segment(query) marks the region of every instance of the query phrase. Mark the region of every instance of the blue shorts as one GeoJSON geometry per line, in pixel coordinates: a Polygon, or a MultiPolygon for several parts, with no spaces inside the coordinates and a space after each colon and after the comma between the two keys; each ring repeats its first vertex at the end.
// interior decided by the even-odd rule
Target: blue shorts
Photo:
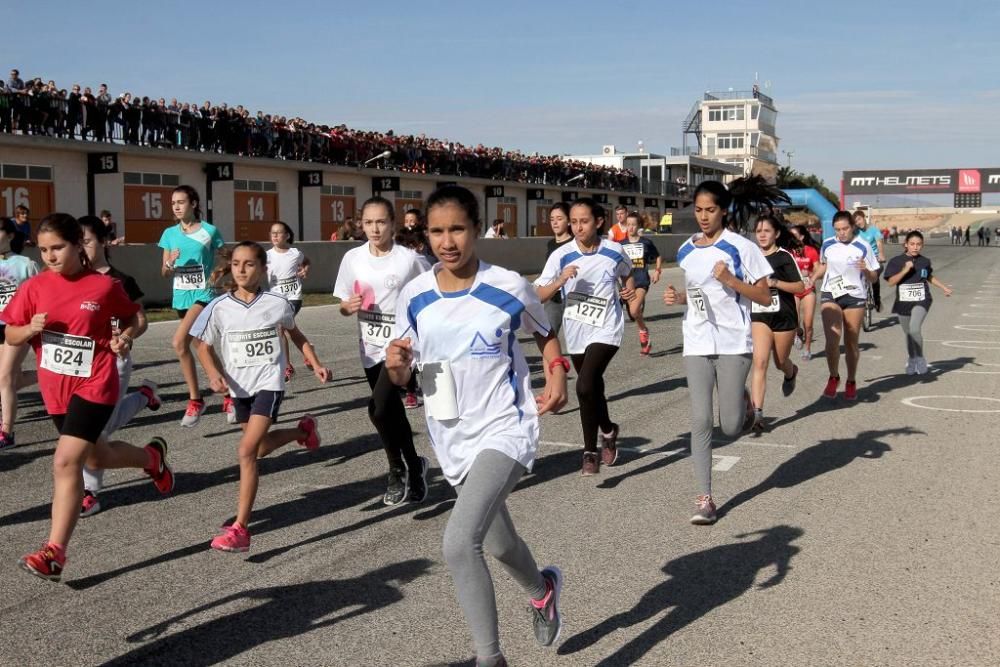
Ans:
{"type": "Polygon", "coordinates": [[[266,417],[272,421],[276,421],[279,413],[279,409],[284,395],[284,391],[277,391],[263,390],[250,397],[233,397],[236,420],[238,424],[248,423],[250,416],[255,415],[266,417]]]}

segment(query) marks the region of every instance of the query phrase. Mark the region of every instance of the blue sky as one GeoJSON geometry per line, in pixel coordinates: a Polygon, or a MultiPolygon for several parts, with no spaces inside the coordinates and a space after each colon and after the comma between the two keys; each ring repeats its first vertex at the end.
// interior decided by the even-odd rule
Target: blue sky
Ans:
{"type": "Polygon", "coordinates": [[[24,2],[7,0],[0,66],[56,80],[60,85],[108,83],[115,94],[122,91],[193,101],[225,102],[326,123],[413,133],[549,153],[597,153],[605,143],[632,150],[640,139],[656,153],[681,144],[680,122],[705,89],[750,88],[755,72],[768,81],[779,112],[780,149],[793,152],[792,167],[819,175],[835,188],[844,169],[994,166],[1000,164],[1000,60],[997,50],[1000,3],[993,1],[744,2],[518,2],[242,2],[238,3],[24,2]]]}

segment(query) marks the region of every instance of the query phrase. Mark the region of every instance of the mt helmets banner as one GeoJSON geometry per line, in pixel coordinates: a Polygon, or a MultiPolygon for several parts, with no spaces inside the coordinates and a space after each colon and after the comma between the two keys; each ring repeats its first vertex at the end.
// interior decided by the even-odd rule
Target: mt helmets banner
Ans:
{"type": "Polygon", "coordinates": [[[1000,168],[968,168],[962,169],[847,171],[843,174],[844,192],[851,194],[938,194],[963,193],[993,193],[1000,192],[1000,168]]]}

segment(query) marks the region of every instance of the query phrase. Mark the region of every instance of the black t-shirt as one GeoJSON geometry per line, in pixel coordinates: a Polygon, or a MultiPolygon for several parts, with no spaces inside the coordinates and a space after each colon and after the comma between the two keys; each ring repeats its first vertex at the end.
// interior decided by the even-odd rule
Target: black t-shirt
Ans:
{"type": "Polygon", "coordinates": [[[132,277],[118,270],[112,266],[107,273],[107,275],[121,282],[124,290],[131,301],[138,302],[144,295],[137,283],[132,277]]]}
{"type": "Polygon", "coordinates": [[[645,287],[650,284],[649,269],[650,265],[655,266],[656,261],[660,256],[656,246],[648,239],[640,236],[638,241],[632,243],[627,239],[621,243],[626,255],[631,261],[633,269],[631,275],[637,287],[645,287]]]}
{"type": "MultiPolygon", "coordinates": [[[[573,241],[572,235],[570,238],[564,241],[557,241],[554,237],[549,239],[547,243],[547,247],[546,260],[556,250],[562,246],[573,241]]],[[[557,303],[562,303],[562,296],[560,291],[557,291],[551,299],[552,302],[557,303]]]]}
{"type": "Polygon", "coordinates": [[[896,287],[896,299],[892,310],[893,314],[909,316],[914,306],[930,307],[932,300],[929,281],[933,272],[930,260],[922,255],[913,257],[903,254],[892,258],[887,263],[883,276],[886,280],[902,271],[907,261],[913,261],[914,266],[905,274],[900,282],[896,287]]]}
{"type": "MultiPolygon", "coordinates": [[[[801,281],[802,277],[794,257],[789,251],[779,250],[765,256],[773,271],[770,278],[778,281],[792,283],[801,281]]],[[[771,288],[772,296],[777,293],[779,301],[779,309],[782,314],[793,318],[797,317],[797,311],[794,293],[788,292],[775,288],[771,288]]],[[[752,321],[761,316],[773,315],[773,313],[752,313],[751,317],[752,321]]]]}

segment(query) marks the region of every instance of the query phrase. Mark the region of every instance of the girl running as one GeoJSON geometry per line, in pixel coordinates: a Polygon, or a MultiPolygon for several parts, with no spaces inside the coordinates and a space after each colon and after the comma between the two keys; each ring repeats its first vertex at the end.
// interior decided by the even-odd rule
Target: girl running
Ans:
{"type": "Polygon", "coordinates": [[[889,284],[896,287],[896,297],[892,312],[897,315],[906,339],[908,358],[906,369],[908,375],[928,373],[928,364],[923,355],[923,342],[921,328],[931,306],[932,300],[930,285],[934,285],[943,291],[947,298],[953,293],[951,288],[940,281],[934,276],[930,259],[921,254],[924,243],[923,235],[918,231],[911,231],[906,235],[904,243],[904,253],[889,260],[883,276],[889,284]]]}
{"type": "Polygon", "coordinates": [[[340,314],[350,317],[357,316],[359,331],[359,351],[364,371],[372,392],[368,405],[369,416],[379,435],[388,459],[389,469],[383,503],[389,507],[409,499],[421,503],[427,496],[427,459],[416,454],[411,429],[398,391],[384,370],[386,347],[391,337],[400,289],[429,268],[426,260],[412,250],[394,243],[394,211],[391,202],[381,197],[371,197],[361,207],[362,227],[368,239],[366,243],[347,252],[341,262],[333,294],[340,299],[340,314]]]}
{"type": "Polygon", "coordinates": [[[7,343],[13,345],[33,344],[38,360],[38,381],[45,406],[60,433],[53,460],[53,482],[52,522],[48,539],[41,549],[20,559],[21,567],[40,577],[58,581],[66,562],[66,550],[79,514],[82,497],[82,464],[94,469],[119,468],[143,468],[160,492],[167,495],[173,488],[174,476],[166,461],[166,443],[158,437],[143,448],[119,442],[108,442],[100,435],[113,412],[119,393],[115,356],[128,353],[138,326],[138,306],[127,297],[120,283],[91,269],[84,251],[80,224],[70,215],[54,213],[41,220],[36,240],[47,270],[23,283],[4,313],[7,343]],[[115,336],[112,331],[111,318],[117,318],[121,331],[115,336]]]}
{"type": "Polygon", "coordinates": [[[726,228],[726,218],[732,199],[726,187],[718,181],[703,181],[694,191],[694,212],[701,231],[684,243],[678,251],[678,263],[684,274],[685,286],[681,291],[668,284],[664,294],[665,305],[687,305],[683,323],[683,353],[691,404],[691,453],[699,489],[695,513],[689,521],[700,526],[716,522],[716,506],[712,498],[711,475],[712,432],[714,424],[713,391],[717,388],[721,428],[727,436],[734,437],[750,425],[752,410],[746,390],[746,380],[750,369],[753,349],[750,320],[751,303],[771,305],[771,294],[767,279],[773,271],[757,244],[726,228]]]}
{"type": "MultiPolygon", "coordinates": [[[[137,339],[147,330],[148,324],[140,303],[143,293],[133,278],[110,265],[108,254],[111,243],[110,230],[101,219],[94,216],[83,216],[78,221],[82,229],[82,244],[91,268],[96,272],[109,276],[120,283],[129,299],[139,306],[136,316],[138,322],[132,339],[137,339]]],[[[119,383],[118,399],[113,412],[100,436],[105,440],[125,425],[145,407],[156,412],[161,404],[157,392],[157,384],[145,379],[137,392],[128,393],[132,367],[131,345],[124,355],[118,355],[115,360],[119,383]]],[[[103,485],[103,469],[91,469],[85,464],[83,468],[84,491],[80,512],[81,517],[91,516],[102,510],[98,495],[103,485]]],[[[113,336],[120,331],[120,323],[113,317],[111,324],[113,336]]]]}
{"type": "Polygon", "coordinates": [[[652,349],[648,330],[643,316],[644,312],[646,294],[651,285],[658,282],[662,273],[662,259],[655,245],[647,238],[641,236],[641,220],[638,213],[634,211],[627,215],[625,224],[627,235],[623,248],[632,265],[632,277],[635,288],[635,296],[628,305],[630,318],[637,323],[641,355],[648,355],[652,349]],[[650,277],[649,265],[654,262],[655,266],[650,277]]]}
{"type": "Polygon", "coordinates": [[[478,667],[506,665],[499,643],[497,613],[493,582],[482,553],[484,549],[496,557],[529,597],[536,641],[548,647],[557,640],[562,625],[558,607],[563,577],[557,567],[546,567],[540,572],[529,549],[516,532],[506,505],[507,496],[533,464],[539,439],[539,415],[559,409],[566,403],[566,373],[570,365],[561,355],[558,340],[549,330],[541,303],[527,282],[519,274],[479,261],[476,248],[482,225],[476,197],[462,186],[445,186],[432,193],[427,202],[428,233],[435,255],[441,260],[432,271],[421,274],[402,289],[397,310],[400,316],[386,354],[386,367],[394,384],[404,387],[416,362],[426,381],[426,418],[431,442],[445,477],[459,494],[444,532],[443,552],[456,587],[459,601],[474,640],[478,667]],[[546,383],[542,396],[532,398],[529,368],[516,337],[519,329],[533,335],[544,361],[546,383]]]}
{"type": "Polygon", "coordinates": [[[622,342],[624,323],[620,299],[629,302],[635,297],[632,263],[625,255],[621,245],[600,237],[599,208],[590,198],[584,198],[572,203],[570,220],[575,241],[558,248],[548,259],[542,273],[535,282],[539,299],[544,303],[560,291],[564,297],[563,330],[570,355],[577,373],[576,389],[579,401],[584,440],[582,474],[587,476],[599,473],[601,464],[612,466],[617,460],[617,439],[620,427],[610,420],[605,392],[603,375],[622,342]],[[598,436],[602,443],[600,458],[597,451],[598,436]],[[624,280],[624,287],[619,287],[619,280],[624,280]]]}
{"type": "Polygon", "coordinates": [[[819,263],[819,253],[820,247],[804,225],[795,225],[790,228],[791,235],[796,241],[791,250],[803,279],[805,290],[795,295],[796,301],[799,326],[795,341],[796,346],[802,348],[801,359],[808,362],[811,358],[811,347],[813,340],[813,325],[816,303],[816,295],[813,275],[816,267],[819,263]]]}
{"type": "MultiPolygon", "coordinates": [[[[23,249],[25,238],[17,229],[14,222],[8,218],[0,218],[0,333],[3,333],[3,310],[11,301],[22,283],[38,273],[38,266],[33,260],[20,254],[23,249]]],[[[29,384],[33,381],[22,374],[21,367],[28,350],[27,346],[14,346],[3,343],[0,347],[0,410],[2,410],[2,427],[0,427],[0,450],[15,447],[14,427],[18,404],[18,389],[29,384]]]]}
{"type": "Polygon", "coordinates": [[[847,377],[844,394],[845,400],[857,401],[856,373],[860,356],[858,341],[867,297],[864,281],[877,281],[879,265],[870,245],[866,241],[855,239],[855,223],[850,211],[839,211],[833,218],[835,237],[824,240],[820,254],[820,263],[814,273],[816,281],[823,279],[821,291],[821,314],[824,326],[826,358],[830,375],[822,396],[835,399],[839,386],[840,341],[843,334],[846,353],[847,377]]]}
{"type": "MultiPolygon", "coordinates": [[[[299,249],[294,247],[294,233],[286,223],[276,222],[270,228],[270,239],[272,246],[267,252],[267,266],[270,291],[287,299],[297,316],[302,306],[303,280],[308,276],[310,261],[299,249]]],[[[286,336],[281,341],[288,365],[284,372],[285,383],[289,382],[295,371],[291,363],[286,336]]],[[[226,417],[236,417],[230,411],[226,417]]]]}
{"type": "Polygon", "coordinates": [[[758,434],[764,431],[763,408],[766,390],[768,363],[773,354],[774,366],[784,374],[782,387],[783,395],[787,397],[794,391],[798,367],[789,359],[798,322],[794,295],[801,292],[805,286],[794,257],[787,251],[792,242],[790,234],[773,215],[758,216],[755,226],[756,241],[772,270],[772,274],[766,279],[770,292],[769,305],[763,306],[755,302],[751,304],[751,328],[753,351],[753,374],[751,384],[751,396],[754,409],[753,431],[758,434]]]}
{"type": "Polygon", "coordinates": [[[198,356],[209,378],[212,390],[232,396],[237,422],[241,425],[242,435],[238,444],[240,475],[238,507],[235,521],[210,542],[213,549],[230,552],[247,552],[250,546],[249,521],[258,486],[258,459],[293,441],[311,450],[319,448],[320,436],[315,419],[309,415],[302,417],[295,428],[269,430],[277,419],[284,392],[284,371],[286,361],[280,341],[284,331],[302,353],[321,383],[326,383],[330,372],[317,359],[314,348],[295,324],[293,308],[287,300],[267,291],[267,254],[259,244],[245,240],[226,253],[212,274],[212,285],[231,275],[231,283],[225,293],[211,301],[192,326],[191,335],[199,339],[198,356]]]}
{"type": "MultiPolygon", "coordinates": [[[[547,260],[559,248],[574,240],[569,224],[570,208],[565,202],[557,202],[549,209],[549,222],[554,236],[547,241],[547,249],[546,256],[547,260]]],[[[561,330],[564,306],[561,291],[556,291],[551,299],[544,303],[544,308],[552,330],[557,337],[561,330]]]]}
{"type": "MultiPolygon", "coordinates": [[[[208,303],[214,298],[215,292],[208,280],[217,250],[225,244],[214,225],[201,220],[200,197],[192,186],[182,185],[174,189],[171,199],[172,212],[178,224],[164,230],[158,245],[163,249],[162,275],[173,279],[173,307],[177,312],[180,322],[172,341],[189,394],[189,401],[180,426],[191,427],[197,424],[206,407],[199,390],[197,372],[190,348],[192,337],[189,333],[194,322],[208,303]]],[[[223,411],[228,415],[232,409],[232,401],[226,396],[223,402],[223,411]]]]}

